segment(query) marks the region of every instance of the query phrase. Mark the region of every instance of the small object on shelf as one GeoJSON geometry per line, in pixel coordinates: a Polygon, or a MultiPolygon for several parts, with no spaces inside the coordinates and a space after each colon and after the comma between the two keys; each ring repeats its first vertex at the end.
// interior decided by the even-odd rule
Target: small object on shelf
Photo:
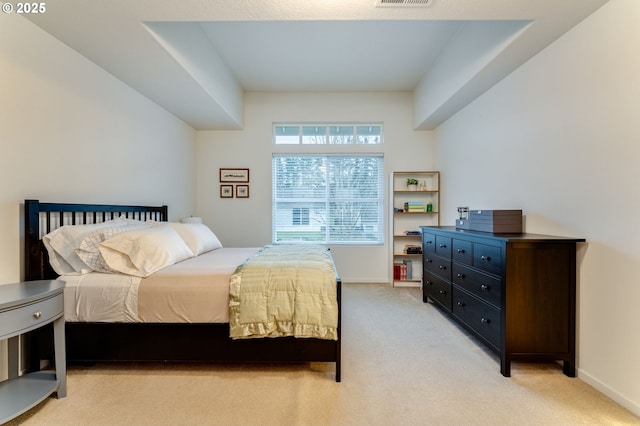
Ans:
{"type": "Polygon", "coordinates": [[[424,203],[420,202],[410,201],[404,203],[404,211],[407,212],[425,212],[425,207],[424,203]]]}
{"type": "Polygon", "coordinates": [[[404,279],[409,279],[409,280],[413,278],[412,266],[412,262],[409,260],[405,259],[403,261],[404,275],[404,279]]]}
{"type": "Polygon", "coordinates": [[[422,247],[419,245],[405,245],[404,250],[405,253],[408,254],[422,254],[422,247]]]}
{"type": "Polygon", "coordinates": [[[461,220],[467,220],[469,217],[469,207],[459,207],[457,208],[458,214],[458,219],[461,220]]]}
{"type": "Polygon", "coordinates": [[[413,178],[407,178],[406,182],[407,186],[407,189],[411,191],[415,191],[418,189],[418,185],[419,181],[417,179],[413,178]]]}
{"type": "Polygon", "coordinates": [[[421,231],[405,231],[405,233],[404,234],[408,236],[419,236],[421,235],[421,231]]]}
{"type": "Polygon", "coordinates": [[[426,211],[428,212],[432,212],[433,210],[433,205],[431,201],[429,201],[426,206],[426,211]]]}

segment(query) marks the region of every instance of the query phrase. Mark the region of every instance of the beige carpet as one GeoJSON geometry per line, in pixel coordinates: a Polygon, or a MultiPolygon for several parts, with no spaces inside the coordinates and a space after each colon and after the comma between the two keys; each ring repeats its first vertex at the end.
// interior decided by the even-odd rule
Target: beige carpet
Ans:
{"type": "Polygon", "coordinates": [[[423,303],[419,289],[395,289],[385,285],[347,284],[343,291],[343,382],[334,383],[333,364],[269,365],[140,365],[102,365],[70,368],[68,372],[68,397],[59,400],[51,398],[8,424],[41,425],[633,425],[640,425],[640,419],[581,381],[564,376],[558,364],[513,364],[511,379],[501,376],[497,357],[475,341],[433,306],[423,303]]]}

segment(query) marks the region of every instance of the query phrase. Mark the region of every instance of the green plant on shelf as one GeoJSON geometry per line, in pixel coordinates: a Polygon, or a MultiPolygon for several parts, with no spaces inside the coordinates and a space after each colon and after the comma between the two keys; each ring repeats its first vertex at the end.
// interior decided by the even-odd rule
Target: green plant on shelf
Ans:
{"type": "Polygon", "coordinates": [[[418,185],[419,181],[417,179],[413,178],[407,178],[406,183],[408,185],[418,185]]]}

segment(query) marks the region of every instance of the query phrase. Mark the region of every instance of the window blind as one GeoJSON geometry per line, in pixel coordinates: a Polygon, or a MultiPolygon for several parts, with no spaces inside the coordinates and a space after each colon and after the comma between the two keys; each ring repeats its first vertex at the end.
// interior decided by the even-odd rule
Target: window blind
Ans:
{"type": "Polygon", "coordinates": [[[382,154],[368,155],[288,155],[274,154],[272,161],[272,173],[273,243],[287,242],[341,244],[375,244],[383,242],[384,220],[384,166],[382,154]]]}

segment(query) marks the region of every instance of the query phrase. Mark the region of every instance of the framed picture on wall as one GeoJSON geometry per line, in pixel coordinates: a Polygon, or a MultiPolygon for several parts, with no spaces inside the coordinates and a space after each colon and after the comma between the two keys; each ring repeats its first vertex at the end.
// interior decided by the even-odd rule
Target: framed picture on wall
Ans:
{"type": "Polygon", "coordinates": [[[249,185],[236,185],[236,198],[249,198],[249,185]]]}
{"type": "Polygon", "coordinates": [[[220,168],[220,182],[244,182],[249,183],[249,169],[231,168],[220,168]]]}
{"type": "Polygon", "coordinates": [[[220,197],[223,198],[233,198],[233,185],[220,185],[220,197]]]}

